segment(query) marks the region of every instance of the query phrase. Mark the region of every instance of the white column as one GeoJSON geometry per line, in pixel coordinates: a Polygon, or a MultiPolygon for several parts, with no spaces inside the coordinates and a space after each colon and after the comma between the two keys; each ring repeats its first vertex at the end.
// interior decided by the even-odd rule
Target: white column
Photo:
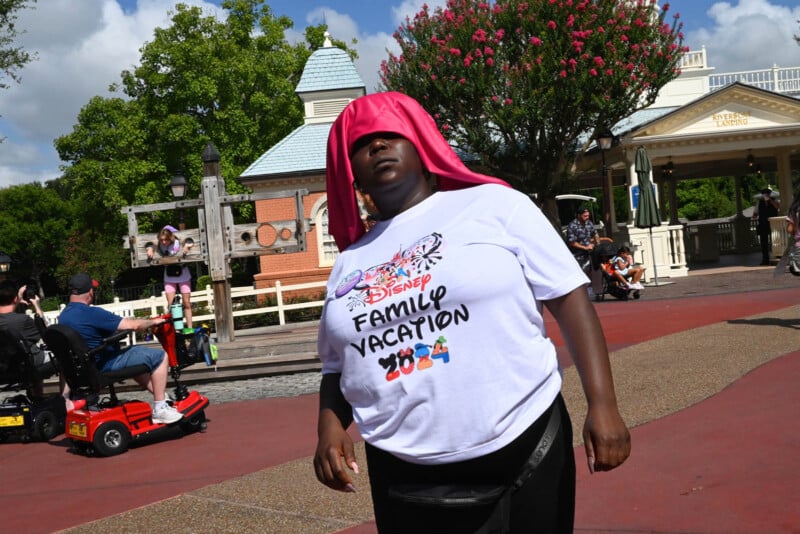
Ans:
{"type": "Polygon", "coordinates": [[[792,202],[794,193],[792,187],[791,174],[790,151],[788,148],[780,149],[776,155],[778,187],[780,196],[781,207],[780,214],[786,214],[788,209],[792,202]]]}

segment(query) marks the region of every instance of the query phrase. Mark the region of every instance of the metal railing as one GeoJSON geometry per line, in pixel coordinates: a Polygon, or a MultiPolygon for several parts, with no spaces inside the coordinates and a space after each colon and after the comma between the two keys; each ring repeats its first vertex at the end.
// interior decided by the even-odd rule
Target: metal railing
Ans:
{"type": "Polygon", "coordinates": [[[800,67],[781,68],[774,66],[770,69],[766,69],[725,73],[709,75],[709,90],[713,92],[737,81],[749,85],[774,92],[794,96],[800,96],[800,67]]]}

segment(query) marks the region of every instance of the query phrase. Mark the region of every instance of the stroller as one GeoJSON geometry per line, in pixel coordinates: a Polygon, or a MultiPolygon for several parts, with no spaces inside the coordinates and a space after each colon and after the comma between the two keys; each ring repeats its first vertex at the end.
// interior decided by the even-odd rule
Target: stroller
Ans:
{"type": "Polygon", "coordinates": [[[592,287],[594,296],[597,301],[603,301],[607,293],[620,300],[627,300],[630,298],[639,299],[641,295],[638,289],[634,290],[630,289],[608,271],[611,258],[615,256],[621,245],[610,242],[603,242],[596,246],[592,252],[592,287]]]}
{"type": "Polygon", "coordinates": [[[64,432],[66,411],[63,398],[58,394],[40,397],[35,394],[34,384],[57,374],[58,368],[53,360],[41,362],[35,361],[33,354],[25,348],[24,344],[12,334],[4,330],[0,330],[0,394],[4,395],[0,399],[0,443],[15,435],[23,442],[34,441],[47,441],[64,432]]]}

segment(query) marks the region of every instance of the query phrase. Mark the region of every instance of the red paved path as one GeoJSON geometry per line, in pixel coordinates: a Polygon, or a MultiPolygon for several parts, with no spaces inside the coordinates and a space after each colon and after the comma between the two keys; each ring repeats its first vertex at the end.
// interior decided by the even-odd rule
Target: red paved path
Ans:
{"type": "MultiPolygon", "coordinates": [[[[795,488],[800,465],[800,426],[796,421],[800,397],[800,352],[787,355],[754,371],[714,397],[688,409],[633,429],[634,450],[631,460],[612,474],[589,477],[579,468],[577,525],[581,531],[597,525],[635,533],[658,518],[663,531],[704,532],[800,532],[800,514],[796,505],[790,510],[775,510],[782,501],[769,496],[789,494],[795,488]]],[[[95,520],[245,474],[311,455],[315,444],[316,395],[273,399],[209,406],[209,432],[139,448],[114,458],[87,458],[67,453],[64,440],[26,445],[15,443],[0,444],[0,500],[3,504],[0,532],[50,532],[95,520]]],[[[798,290],[777,290],[759,293],[757,301],[752,293],[656,301],[608,302],[597,306],[611,350],[688,329],[795,305],[798,290]]],[[[370,524],[350,529],[349,533],[374,531],[370,524]]]]}

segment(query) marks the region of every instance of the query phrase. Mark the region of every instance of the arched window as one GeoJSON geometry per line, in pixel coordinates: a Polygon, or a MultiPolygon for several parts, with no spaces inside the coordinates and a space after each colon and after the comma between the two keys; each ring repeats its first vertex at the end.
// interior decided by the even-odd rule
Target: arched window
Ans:
{"type": "Polygon", "coordinates": [[[333,236],[330,235],[328,227],[328,210],[326,204],[323,208],[318,210],[315,221],[317,236],[319,263],[320,267],[325,267],[332,266],[338,256],[338,248],[334,240],[333,236]]]}

